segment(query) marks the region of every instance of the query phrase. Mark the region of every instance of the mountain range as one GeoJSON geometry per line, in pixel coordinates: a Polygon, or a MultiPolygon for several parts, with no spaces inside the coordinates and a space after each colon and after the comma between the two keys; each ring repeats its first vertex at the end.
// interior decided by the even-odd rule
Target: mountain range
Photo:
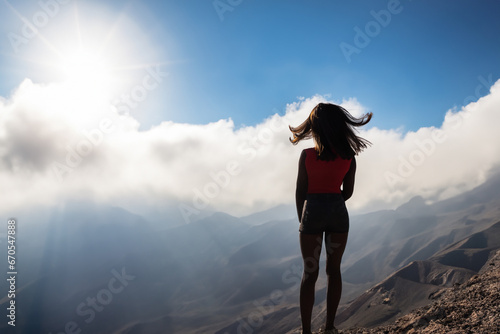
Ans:
{"type": "MultiPolygon", "coordinates": [[[[231,334],[236,333],[292,333],[299,325],[298,296],[302,267],[298,238],[298,224],[293,206],[286,206],[240,218],[218,212],[189,224],[169,221],[167,216],[153,221],[118,207],[110,207],[95,203],[69,201],[49,210],[36,208],[18,217],[18,270],[16,300],[17,309],[16,333],[65,333],[70,328],[81,329],[82,333],[184,333],[188,334],[203,333],[231,334]]],[[[500,193],[500,177],[494,177],[474,190],[430,205],[419,196],[395,210],[385,210],[351,217],[351,230],[343,262],[344,290],[337,321],[340,328],[378,326],[392,321],[415,308],[427,305],[441,289],[464,283],[482,268],[494,250],[500,248],[500,193]]],[[[325,282],[324,263],[318,280],[314,324],[318,327],[325,319],[325,282]]],[[[3,292],[8,291],[7,281],[1,281],[0,306],[5,309],[10,299],[3,292]]],[[[0,325],[2,331],[12,329],[3,321],[0,325]]],[[[6,233],[0,239],[5,249],[6,233]]]]}

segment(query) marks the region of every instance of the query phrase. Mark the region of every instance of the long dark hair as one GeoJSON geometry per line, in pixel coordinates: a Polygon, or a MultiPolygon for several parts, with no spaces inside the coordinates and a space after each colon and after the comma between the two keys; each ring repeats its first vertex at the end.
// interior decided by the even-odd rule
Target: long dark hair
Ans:
{"type": "Polygon", "coordinates": [[[315,142],[315,148],[319,159],[324,160],[334,160],[338,154],[341,158],[346,159],[352,158],[372,143],[356,135],[354,127],[359,127],[368,123],[372,117],[372,113],[368,113],[359,118],[352,116],[347,110],[340,106],[328,103],[319,103],[311,112],[309,116],[303,123],[296,127],[289,126],[294,138],[289,138],[292,144],[296,144],[305,139],[313,138],[315,142]]]}

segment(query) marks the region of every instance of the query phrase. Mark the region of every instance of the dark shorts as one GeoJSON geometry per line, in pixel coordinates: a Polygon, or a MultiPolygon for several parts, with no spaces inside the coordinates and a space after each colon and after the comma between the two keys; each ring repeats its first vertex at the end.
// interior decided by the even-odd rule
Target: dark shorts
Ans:
{"type": "Polygon", "coordinates": [[[316,234],[324,232],[343,233],[347,233],[349,229],[349,216],[345,204],[345,202],[341,194],[329,193],[323,194],[307,194],[306,200],[304,204],[299,231],[306,234],[316,234]]]}

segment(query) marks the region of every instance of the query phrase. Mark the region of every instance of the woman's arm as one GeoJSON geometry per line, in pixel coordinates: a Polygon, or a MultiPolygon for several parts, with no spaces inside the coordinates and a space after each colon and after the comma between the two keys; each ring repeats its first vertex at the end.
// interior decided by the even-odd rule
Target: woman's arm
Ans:
{"type": "Polygon", "coordinates": [[[296,188],[296,203],[297,211],[299,222],[301,221],[303,206],[306,199],[307,192],[308,186],[308,182],[307,173],[305,165],[306,154],[305,150],[303,150],[299,159],[298,174],[296,188]]]}
{"type": "Polygon", "coordinates": [[[351,163],[350,167],[343,180],[343,184],[341,193],[345,201],[346,201],[352,196],[354,188],[355,178],[356,166],[356,162],[355,157],[353,157],[351,163]]]}

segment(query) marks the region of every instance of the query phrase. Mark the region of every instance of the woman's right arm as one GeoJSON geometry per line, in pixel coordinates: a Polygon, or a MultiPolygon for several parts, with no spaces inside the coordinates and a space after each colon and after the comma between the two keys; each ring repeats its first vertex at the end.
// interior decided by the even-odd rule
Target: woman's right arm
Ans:
{"type": "Polygon", "coordinates": [[[305,163],[306,158],[306,154],[305,150],[303,150],[299,159],[298,174],[296,188],[296,201],[297,213],[299,222],[301,221],[303,206],[306,199],[307,192],[308,186],[308,181],[306,168],[305,163]]]}
{"type": "Polygon", "coordinates": [[[350,167],[343,180],[343,184],[341,193],[345,201],[346,201],[351,197],[353,193],[355,180],[356,166],[356,162],[355,157],[353,157],[351,163],[350,167]]]}

